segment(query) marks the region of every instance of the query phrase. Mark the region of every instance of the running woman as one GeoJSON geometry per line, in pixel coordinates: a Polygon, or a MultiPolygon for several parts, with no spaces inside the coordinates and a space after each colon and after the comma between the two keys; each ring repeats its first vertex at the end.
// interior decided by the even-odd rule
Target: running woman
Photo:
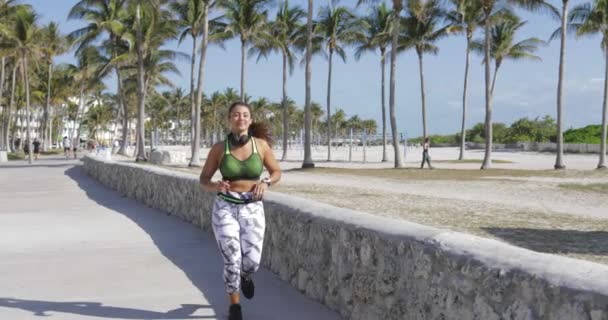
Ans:
{"type": "Polygon", "coordinates": [[[262,200],[266,190],[280,180],[281,174],[280,168],[271,148],[272,141],[266,125],[259,123],[253,123],[251,108],[246,103],[236,102],[229,107],[229,120],[231,131],[225,140],[214,145],[210,151],[200,176],[200,183],[205,191],[218,192],[212,210],[212,228],[224,262],[223,274],[226,290],[230,300],[229,320],[242,320],[239,290],[248,299],[253,298],[255,289],[252,276],[259,268],[265,229],[265,220],[262,200]],[[218,168],[223,176],[221,181],[210,181],[218,168]],[[261,178],[264,167],[268,170],[269,176],[261,178]]]}

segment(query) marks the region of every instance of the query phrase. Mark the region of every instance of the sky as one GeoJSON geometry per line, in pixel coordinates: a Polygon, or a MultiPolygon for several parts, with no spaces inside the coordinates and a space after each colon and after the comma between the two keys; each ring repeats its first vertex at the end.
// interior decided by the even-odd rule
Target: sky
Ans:
{"type": "MultiPolygon", "coordinates": [[[[494,98],[493,121],[509,124],[522,117],[536,118],[550,115],[556,119],[556,95],[559,54],[559,39],[540,48],[537,54],[543,61],[505,61],[498,72],[494,98]]],[[[572,36],[567,39],[564,93],[564,125],[566,129],[601,123],[605,63],[598,36],[579,38],[572,36]]],[[[439,40],[439,54],[424,56],[424,70],[429,134],[448,134],[460,131],[462,112],[462,98],[466,39],[459,35],[439,40]]],[[[352,49],[348,49],[347,63],[334,58],[331,105],[333,114],[337,108],[343,109],[348,116],[357,115],[365,119],[376,119],[380,131],[381,118],[380,89],[380,58],[378,53],[369,53],[356,62],[352,49]]],[[[413,51],[398,56],[396,84],[396,114],[399,130],[409,137],[420,136],[422,132],[422,116],[418,59],[413,51]]],[[[224,48],[209,47],[204,82],[205,92],[209,93],[231,87],[238,89],[240,85],[240,42],[231,39],[224,48]]],[[[257,64],[254,58],[247,61],[246,70],[245,91],[254,98],[264,97],[277,102],[281,100],[282,62],[280,55],[273,55],[257,64]]],[[[467,128],[483,120],[485,115],[484,92],[484,70],[480,56],[472,53],[469,83],[467,128]]],[[[24,0],[20,2],[31,4],[40,16],[42,23],[57,21],[65,34],[84,26],[82,21],[67,20],[67,14],[77,0],[24,0]]],[[[518,11],[523,20],[528,21],[517,37],[517,41],[533,36],[546,40],[559,25],[558,21],[547,16],[518,11]]],[[[321,56],[312,59],[312,99],[326,108],[328,62],[321,56]]],[[[288,95],[300,106],[304,106],[305,86],[304,67],[298,67],[288,79],[288,95]]],[[[175,85],[189,91],[190,65],[189,60],[176,62],[182,76],[170,76],[175,85]]],[[[186,41],[179,45],[173,41],[168,47],[186,53],[191,52],[191,42],[186,41]]],[[[71,53],[57,58],[57,62],[73,63],[74,59],[71,53]]],[[[338,5],[354,8],[356,0],[341,0],[338,5]]],[[[291,4],[307,8],[306,0],[291,0],[291,4]]],[[[315,11],[328,4],[327,0],[315,1],[315,11]]],[[[570,0],[572,7],[586,2],[581,0],[570,0]]],[[[388,80],[389,72],[387,63],[387,82],[386,103],[388,109],[388,80]]],[[[549,0],[561,9],[561,1],[549,0]]],[[[365,15],[367,7],[362,6],[358,11],[365,15]]],[[[475,38],[481,38],[482,34],[478,33],[475,38]]]]}

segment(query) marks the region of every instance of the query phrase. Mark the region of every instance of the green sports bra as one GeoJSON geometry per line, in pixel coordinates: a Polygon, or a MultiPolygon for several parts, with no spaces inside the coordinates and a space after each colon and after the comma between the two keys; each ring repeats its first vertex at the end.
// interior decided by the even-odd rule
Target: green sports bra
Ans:
{"type": "Polygon", "coordinates": [[[230,151],[230,144],[229,139],[226,139],[225,144],[225,152],[219,167],[224,180],[232,181],[239,180],[258,180],[263,171],[263,163],[256,146],[255,140],[253,137],[249,139],[252,141],[253,152],[245,161],[241,161],[233,156],[230,151]]]}

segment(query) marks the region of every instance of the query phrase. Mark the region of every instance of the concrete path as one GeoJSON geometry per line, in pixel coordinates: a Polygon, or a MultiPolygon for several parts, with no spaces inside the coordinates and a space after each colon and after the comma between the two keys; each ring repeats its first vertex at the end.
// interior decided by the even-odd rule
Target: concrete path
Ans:
{"type": "MultiPolygon", "coordinates": [[[[56,157],[41,159],[32,166],[23,161],[0,164],[0,319],[188,319],[227,319],[228,302],[221,276],[222,262],[212,236],[191,225],[134,201],[104,187],[86,175],[76,160],[65,160],[56,157]]],[[[244,320],[262,320],[285,319],[295,320],[314,319],[339,319],[338,315],[320,304],[310,300],[266,270],[261,270],[255,275],[256,293],[254,300],[243,300],[244,320]]]]}

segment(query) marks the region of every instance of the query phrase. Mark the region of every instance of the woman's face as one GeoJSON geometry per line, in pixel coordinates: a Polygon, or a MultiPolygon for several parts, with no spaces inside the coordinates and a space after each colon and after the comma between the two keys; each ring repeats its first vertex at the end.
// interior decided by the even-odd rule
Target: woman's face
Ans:
{"type": "Polygon", "coordinates": [[[232,131],[236,131],[240,132],[247,131],[249,127],[252,122],[251,114],[248,108],[245,106],[237,105],[239,106],[234,107],[230,113],[229,118],[230,123],[232,131]]]}

